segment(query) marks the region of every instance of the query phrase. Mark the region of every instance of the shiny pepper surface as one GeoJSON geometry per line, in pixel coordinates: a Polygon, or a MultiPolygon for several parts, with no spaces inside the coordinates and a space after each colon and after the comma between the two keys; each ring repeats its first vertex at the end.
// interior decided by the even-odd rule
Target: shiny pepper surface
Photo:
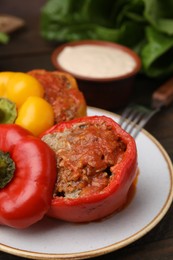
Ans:
{"type": "Polygon", "coordinates": [[[51,202],[54,185],[56,178],[56,166],[55,157],[53,151],[43,142],[40,139],[33,136],[26,130],[14,124],[0,124],[0,224],[16,228],[25,228],[42,219],[49,209],[51,202]]]}
{"type": "Polygon", "coordinates": [[[27,99],[19,109],[18,111],[18,115],[16,120],[15,123],[30,131],[33,135],[37,136],[51,127],[54,123],[54,114],[52,106],[45,100],[42,98],[36,96],[32,96],[27,98],[27,99]]]}
{"type": "MultiPolygon", "coordinates": [[[[9,79],[6,83],[5,86],[4,97],[5,97],[12,101],[16,104],[17,108],[21,106],[26,100],[28,97],[32,96],[36,96],[43,97],[44,93],[43,87],[42,86],[35,78],[30,75],[26,74],[28,73],[16,72],[11,74],[10,73],[9,79]]],[[[1,73],[0,76],[1,78],[1,73]]]]}
{"type": "Polygon", "coordinates": [[[7,86],[9,81],[12,76],[14,76],[14,72],[10,72],[6,71],[4,72],[0,72],[0,96],[5,96],[6,94],[7,86]]]}

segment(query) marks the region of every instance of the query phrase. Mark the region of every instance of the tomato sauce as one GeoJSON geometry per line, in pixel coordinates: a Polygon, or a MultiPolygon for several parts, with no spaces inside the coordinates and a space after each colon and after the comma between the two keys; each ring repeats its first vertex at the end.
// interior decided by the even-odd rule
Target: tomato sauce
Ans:
{"type": "Polygon", "coordinates": [[[58,123],[64,121],[68,121],[77,117],[86,115],[86,103],[83,95],[76,86],[76,84],[74,87],[73,80],[70,81],[69,79],[70,78],[65,76],[65,74],[63,75],[57,71],[51,72],[43,70],[35,70],[28,72],[28,73],[37,79],[42,85],[45,91],[44,97],[52,106],[54,111],[54,115],[55,123],[58,123]]]}
{"type": "Polygon", "coordinates": [[[64,129],[63,132],[55,132],[44,135],[42,139],[55,151],[57,159],[57,165],[58,175],[57,182],[55,186],[54,196],[60,196],[70,198],[76,198],[85,196],[100,192],[109,184],[114,173],[112,173],[111,168],[113,166],[121,160],[126,149],[126,145],[119,136],[116,135],[111,126],[106,125],[103,121],[97,124],[86,122],[84,123],[78,123],[74,125],[69,129],[64,129]]]}

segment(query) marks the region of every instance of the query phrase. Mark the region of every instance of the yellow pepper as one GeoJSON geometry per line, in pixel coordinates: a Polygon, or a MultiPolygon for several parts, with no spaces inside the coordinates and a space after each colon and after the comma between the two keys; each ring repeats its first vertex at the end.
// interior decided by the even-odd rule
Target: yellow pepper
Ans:
{"type": "Polygon", "coordinates": [[[42,86],[37,79],[26,73],[18,72],[3,72],[3,74],[0,74],[0,95],[1,97],[5,97],[14,102],[18,108],[24,103],[29,96],[36,96],[43,97],[44,93],[44,90],[42,86]]]}
{"type": "Polygon", "coordinates": [[[52,126],[53,126],[54,122],[54,114],[52,106],[45,100],[40,97],[32,96],[27,98],[27,99],[19,109],[18,112],[18,116],[15,122],[17,124],[27,129],[35,135],[37,136],[52,126]]]}
{"type": "Polygon", "coordinates": [[[0,97],[5,97],[6,89],[7,89],[7,85],[10,79],[14,74],[14,72],[6,71],[4,72],[0,72],[0,97]]]}
{"type": "Polygon", "coordinates": [[[52,106],[45,100],[43,99],[44,91],[42,86],[37,79],[30,75],[26,73],[18,72],[11,72],[5,71],[7,72],[0,72],[0,109],[3,113],[3,117],[0,123],[4,122],[8,124],[10,119],[10,122],[15,123],[25,128],[37,136],[38,135],[46,130],[54,124],[54,114],[52,106]],[[17,106],[18,111],[15,110],[17,106]],[[16,117],[16,113],[17,111],[17,119],[16,117]]]}

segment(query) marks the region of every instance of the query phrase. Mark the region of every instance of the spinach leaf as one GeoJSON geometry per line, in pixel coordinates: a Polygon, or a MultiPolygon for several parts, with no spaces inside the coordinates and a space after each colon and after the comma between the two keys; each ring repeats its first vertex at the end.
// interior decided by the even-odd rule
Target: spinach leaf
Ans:
{"type": "Polygon", "coordinates": [[[157,77],[168,74],[169,73],[171,74],[173,70],[173,37],[166,36],[165,34],[159,32],[152,27],[150,26],[146,28],[146,35],[147,41],[146,43],[141,50],[141,56],[143,63],[143,68],[147,75],[157,77]]]}

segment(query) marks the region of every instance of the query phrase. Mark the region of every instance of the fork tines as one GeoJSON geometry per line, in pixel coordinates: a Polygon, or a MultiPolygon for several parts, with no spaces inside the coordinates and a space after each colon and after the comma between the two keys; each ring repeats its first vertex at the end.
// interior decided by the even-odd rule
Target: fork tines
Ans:
{"type": "Polygon", "coordinates": [[[120,119],[120,120],[119,124],[121,125],[123,129],[129,133],[135,138],[137,138],[136,137],[140,131],[154,114],[160,110],[158,109],[153,109],[155,110],[139,105],[134,104],[129,106],[124,110],[124,111],[120,119]]]}

